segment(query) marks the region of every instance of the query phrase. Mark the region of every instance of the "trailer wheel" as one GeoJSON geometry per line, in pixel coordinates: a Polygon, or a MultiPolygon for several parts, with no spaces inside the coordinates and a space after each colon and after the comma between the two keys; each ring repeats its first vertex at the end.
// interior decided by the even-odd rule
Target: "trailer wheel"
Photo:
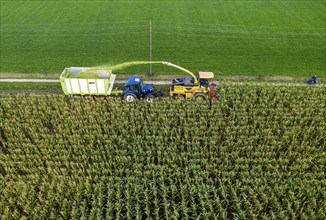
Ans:
{"type": "Polygon", "coordinates": [[[183,95],[182,95],[177,95],[174,97],[177,102],[181,102],[186,99],[185,98],[183,95]]]}
{"type": "Polygon", "coordinates": [[[194,95],[194,99],[197,101],[202,101],[206,100],[206,95],[203,93],[197,93],[194,95]]]}
{"type": "Polygon", "coordinates": [[[80,102],[80,100],[78,96],[74,95],[69,95],[68,100],[68,101],[72,103],[76,103],[80,102]]]}
{"type": "Polygon", "coordinates": [[[134,100],[135,102],[137,98],[135,94],[131,93],[126,93],[123,97],[124,100],[130,103],[134,102],[134,100]]]}
{"type": "Polygon", "coordinates": [[[87,95],[89,96],[83,96],[83,100],[86,102],[91,102],[92,100],[93,98],[94,100],[94,97],[87,95]]]}
{"type": "Polygon", "coordinates": [[[155,96],[151,94],[147,94],[145,97],[145,101],[148,102],[153,102],[154,97],[155,96]]]}

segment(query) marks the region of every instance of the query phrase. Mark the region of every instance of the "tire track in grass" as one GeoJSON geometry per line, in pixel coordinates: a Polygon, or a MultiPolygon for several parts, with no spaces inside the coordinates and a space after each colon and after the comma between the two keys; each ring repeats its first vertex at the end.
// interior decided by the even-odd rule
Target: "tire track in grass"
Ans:
{"type": "MultiPolygon", "coordinates": [[[[287,40],[320,40],[320,37],[326,36],[326,33],[311,32],[307,33],[287,32],[279,32],[257,31],[250,31],[242,29],[233,30],[213,29],[208,29],[202,28],[196,29],[190,28],[162,26],[158,26],[155,33],[166,34],[171,34],[191,36],[205,36],[218,38],[223,37],[233,38],[254,39],[284,39],[284,36],[291,37],[287,40]],[[318,39],[308,39],[305,37],[318,37],[318,39]],[[275,37],[264,37],[264,35],[270,36],[275,35],[275,37]],[[234,36],[234,34],[240,34],[244,36],[234,36]],[[214,34],[224,34],[218,36],[214,34]],[[191,32],[187,33],[184,32],[191,32]],[[303,38],[296,38],[301,37],[303,38]]],[[[49,26],[41,28],[36,28],[24,30],[18,29],[0,29],[2,33],[15,32],[15,36],[38,36],[38,33],[45,33],[52,32],[51,36],[60,36],[83,35],[106,35],[109,33],[102,33],[105,31],[111,31],[115,30],[126,31],[125,33],[130,33],[129,30],[136,30],[140,27],[146,28],[146,25],[138,25],[134,26],[130,26],[120,27],[117,29],[109,28],[87,27],[81,28],[53,29],[49,26]],[[78,33],[80,32],[84,32],[87,31],[92,31],[96,33],[78,33]],[[31,34],[24,34],[29,32],[31,34]],[[101,33],[97,32],[101,31],[101,33]]],[[[110,35],[114,35],[114,33],[110,33],[110,35]]],[[[57,16],[56,20],[59,18],[57,16]]]]}
{"type": "MultiPolygon", "coordinates": [[[[105,36],[109,35],[107,33],[97,34],[87,33],[83,33],[85,34],[74,34],[76,35],[68,34],[52,34],[51,36],[45,35],[46,36],[49,38],[64,37],[69,37],[76,36],[74,37],[83,36],[105,36]]],[[[120,32],[116,33],[110,33],[110,36],[122,35],[125,36],[127,34],[145,34],[148,32],[120,32]]],[[[24,35],[14,36],[17,37],[37,37],[41,35],[37,35],[31,34],[29,35],[24,35]]]]}
{"type": "MultiPolygon", "coordinates": [[[[190,25],[196,25],[201,26],[198,28],[202,28],[206,26],[219,28],[224,27],[241,28],[245,28],[264,29],[284,29],[301,30],[309,30],[313,29],[320,30],[324,30],[324,28],[312,28],[304,27],[306,28],[300,27],[295,27],[283,26],[285,27],[277,26],[264,26],[242,25],[224,24],[212,24],[190,23],[186,22],[181,24],[189,26],[190,25]]],[[[174,22],[162,20],[155,20],[156,23],[166,23],[175,24],[174,22]]],[[[196,28],[195,26],[194,28],[196,28]]]]}
{"type": "MultiPolygon", "coordinates": [[[[89,31],[98,32],[111,31],[116,31],[133,30],[137,30],[141,27],[144,32],[147,27],[146,25],[137,25],[129,26],[109,27],[81,27],[61,28],[54,28],[50,23],[49,25],[41,27],[30,28],[22,30],[23,29],[8,28],[4,28],[0,29],[1,31],[6,33],[8,32],[12,32],[19,33],[17,32],[23,33],[27,32],[26,33],[30,32],[33,33],[37,33],[44,32],[45,30],[56,33],[62,32],[62,33],[66,32],[70,33],[74,32],[75,33],[89,31]]],[[[55,20],[56,20],[61,17],[58,16],[55,20]]],[[[60,12],[59,15],[63,14],[63,12],[60,12]]]]}
{"type": "Polygon", "coordinates": [[[326,34],[321,32],[304,32],[284,31],[268,31],[266,27],[265,29],[267,30],[260,30],[256,29],[250,30],[244,27],[234,28],[231,30],[228,28],[199,28],[176,26],[158,26],[157,25],[156,30],[158,30],[162,29],[166,31],[178,30],[178,31],[194,33],[196,32],[200,33],[219,34],[228,34],[233,35],[233,34],[254,35],[262,35],[260,36],[269,35],[267,36],[274,35],[278,35],[283,36],[281,35],[296,36],[326,36],[326,34]]]}
{"type": "MultiPolygon", "coordinates": [[[[50,11],[53,16],[51,16],[51,19],[47,21],[47,24],[44,29],[40,28],[36,32],[40,33],[35,35],[39,37],[38,45],[40,45],[40,41],[44,39],[46,39],[44,44],[48,44],[48,36],[51,34],[52,28],[51,24],[55,23],[61,18],[65,11],[63,10],[56,11],[54,5],[57,3],[54,1],[45,6],[47,8],[51,8],[50,11]]],[[[49,11],[47,10],[43,10],[47,13],[49,11]]],[[[33,29],[32,28],[33,32],[31,33],[35,33],[33,29]]],[[[30,28],[29,30],[31,30],[30,28]]]]}
{"type": "MultiPolygon", "coordinates": [[[[10,17],[14,14],[18,14],[19,13],[14,13],[18,11],[28,3],[28,1],[23,1],[25,2],[18,7],[16,9],[14,6],[10,13],[2,19],[1,20],[1,24],[6,24],[6,22],[7,24],[6,19],[10,17]]],[[[3,6],[2,4],[3,4],[1,1],[1,9],[3,6]]]]}
{"type": "MultiPolygon", "coordinates": [[[[287,10],[284,10],[286,14],[290,17],[291,17],[291,20],[300,20],[300,24],[304,24],[304,26],[311,26],[309,25],[313,23],[310,21],[308,22],[309,17],[304,18],[303,15],[298,13],[298,10],[294,10],[294,8],[293,7],[289,7],[289,4],[293,4],[293,2],[282,2],[282,6],[283,4],[284,8],[287,8],[287,10]]],[[[304,1],[302,2],[295,2],[296,4],[301,3],[305,2],[304,1]]],[[[308,3],[311,4],[313,4],[314,1],[312,1],[308,3]]],[[[302,6],[297,6],[300,7],[302,6]]]]}
{"type": "MultiPolygon", "coordinates": [[[[275,37],[271,38],[271,37],[266,38],[262,37],[242,36],[238,36],[226,35],[221,36],[200,34],[188,34],[184,33],[166,32],[154,32],[156,33],[168,35],[178,35],[187,36],[202,37],[221,38],[226,38],[239,39],[243,39],[262,40],[283,40],[286,38],[279,37],[275,37]]],[[[320,40],[318,39],[306,39],[294,38],[290,38],[286,40],[289,41],[316,41],[320,42],[320,40]]]]}
{"type": "Polygon", "coordinates": [[[23,24],[37,12],[44,6],[48,3],[47,1],[43,1],[40,5],[39,3],[39,6],[35,8],[34,9],[30,14],[20,21],[20,23],[24,23],[23,24]]]}
{"type": "MultiPolygon", "coordinates": [[[[287,17],[291,17],[292,18],[288,20],[300,20],[300,24],[304,24],[304,26],[310,26],[314,23],[311,20],[311,16],[302,17],[305,15],[303,13],[299,14],[298,11],[293,8],[288,6],[290,4],[294,4],[291,2],[282,2],[282,5],[288,9],[283,11],[289,16],[287,17]]],[[[293,35],[301,35],[302,37],[306,37],[302,40],[313,40],[308,38],[310,37],[314,37],[314,40],[318,40],[322,42],[325,42],[325,38],[326,34],[325,31],[321,32],[316,30],[324,30],[324,28],[309,28],[311,29],[306,29],[310,31],[308,32],[298,33],[294,32],[293,35]]],[[[291,40],[288,37],[292,35],[287,35],[285,34],[289,32],[285,32],[284,34],[287,40],[291,40]]],[[[313,4],[315,2],[311,1],[313,2],[309,2],[309,4],[313,4]]],[[[298,2],[303,4],[306,2],[298,2]]],[[[302,7],[301,5],[297,7],[302,7]]],[[[289,28],[286,29],[289,30],[289,28]]],[[[313,10],[312,13],[314,12],[313,10]]]]}

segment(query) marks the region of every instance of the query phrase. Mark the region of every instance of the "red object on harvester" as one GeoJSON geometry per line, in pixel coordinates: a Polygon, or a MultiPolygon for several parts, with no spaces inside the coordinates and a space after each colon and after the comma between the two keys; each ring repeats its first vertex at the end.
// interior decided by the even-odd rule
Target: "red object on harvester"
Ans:
{"type": "Polygon", "coordinates": [[[215,82],[211,82],[209,85],[210,91],[210,97],[212,98],[213,97],[217,97],[215,91],[214,93],[214,89],[218,86],[217,85],[215,82]]]}
{"type": "Polygon", "coordinates": [[[214,101],[221,101],[221,97],[216,94],[214,90],[215,90],[215,89],[218,85],[218,83],[212,82],[209,84],[210,94],[210,99],[214,101]]]}

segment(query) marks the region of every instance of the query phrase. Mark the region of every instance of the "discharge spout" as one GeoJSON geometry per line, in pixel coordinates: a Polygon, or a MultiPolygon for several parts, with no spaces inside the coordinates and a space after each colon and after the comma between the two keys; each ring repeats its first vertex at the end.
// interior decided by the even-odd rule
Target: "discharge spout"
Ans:
{"type": "Polygon", "coordinates": [[[177,65],[166,61],[162,61],[162,64],[169,66],[171,66],[175,68],[179,69],[187,73],[193,77],[195,85],[196,84],[198,84],[198,82],[197,78],[193,73],[186,69],[177,65]]]}
{"type": "Polygon", "coordinates": [[[198,81],[196,76],[190,71],[182,67],[172,63],[165,61],[130,61],[132,62],[127,62],[119,64],[112,66],[99,66],[91,68],[91,70],[106,69],[108,69],[110,72],[118,70],[131,66],[135,65],[152,64],[161,64],[173,67],[178,69],[192,76],[193,79],[195,84],[198,84],[198,81]]]}

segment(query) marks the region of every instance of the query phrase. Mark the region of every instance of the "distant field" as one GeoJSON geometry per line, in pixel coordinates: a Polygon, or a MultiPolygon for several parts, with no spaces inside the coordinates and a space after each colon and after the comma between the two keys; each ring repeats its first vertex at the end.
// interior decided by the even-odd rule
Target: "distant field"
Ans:
{"type": "MultiPolygon", "coordinates": [[[[110,65],[128,61],[149,59],[149,19],[153,18],[153,59],[170,61],[194,71],[201,70],[208,70],[225,75],[242,75],[265,76],[269,75],[308,76],[315,74],[326,77],[326,23],[326,4],[324,0],[304,1],[295,0],[261,1],[190,1],[1,1],[1,59],[0,72],[47,73],[59,73],[65,66],[85,66],[110,65]]],[[[166,67],[154,66],[154,74],[176,74],[175,69],[166,67]]],[[[144,73],[148,71],[148,66],[123,70],[128,73],[144,73]]]]}

